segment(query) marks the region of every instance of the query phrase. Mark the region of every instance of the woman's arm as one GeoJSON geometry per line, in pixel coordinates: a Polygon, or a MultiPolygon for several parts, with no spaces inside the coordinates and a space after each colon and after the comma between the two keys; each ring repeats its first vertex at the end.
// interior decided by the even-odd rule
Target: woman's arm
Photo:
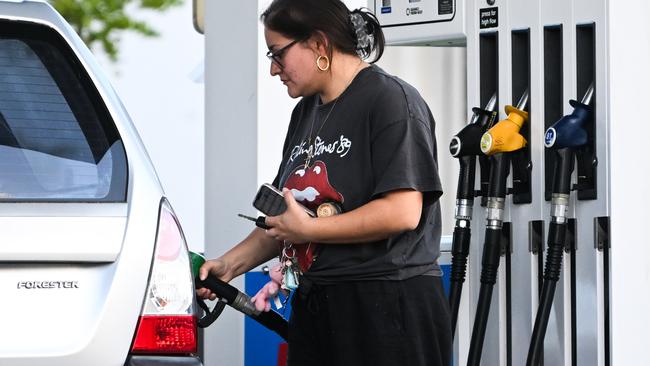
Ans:
{"type": "MultiPolygon", "coordinates": [[[[265,234],[264,230],[255,228],[246,238],[227,252],[222,256],[218,258],[206,261],[200,269],[199,276],[203,281],[210,274],[217,277],[223,281],[228,282],[232,279],[277,256],[279,252],[279,243],[271,237],[265,234]]],[[[197,289],[197,293],[200,297],[213,299],[217,297],[205,288],[197,289]]]]}
{"type": "Polygon", "coordinates": [[[382,239],[401,232],[416,229],[421,216],[423,196],[421,192],[405,189],[389,192],[352,211],[329,217],[315,218],[310,217],[300,209],[290,191],[285,189],[284,193],[288,208],[286,212],[279,216],[266,218],[266,223],[273,228],[266,231],[266,235],[271,239],[286,240],[295,243],[315,242],[322,243],[362,243],[382,239]]]}

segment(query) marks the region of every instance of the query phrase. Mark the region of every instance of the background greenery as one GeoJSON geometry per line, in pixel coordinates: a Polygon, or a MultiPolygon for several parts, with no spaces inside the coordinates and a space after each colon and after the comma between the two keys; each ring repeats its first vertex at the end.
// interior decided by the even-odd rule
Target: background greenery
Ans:
{"type": "Polygon", "coordinates": [[[139,8],[162,12],[171,7],[182,4],[183,0],[48,0],[52,5],[73,27],[90,49],[100,45],[113,62],[119,58],[119,47],[120,35],[124,32],[134,32],[147,37],[157,37],[159,33],[144,21],[134,19],[128,12],[139,8]]]}

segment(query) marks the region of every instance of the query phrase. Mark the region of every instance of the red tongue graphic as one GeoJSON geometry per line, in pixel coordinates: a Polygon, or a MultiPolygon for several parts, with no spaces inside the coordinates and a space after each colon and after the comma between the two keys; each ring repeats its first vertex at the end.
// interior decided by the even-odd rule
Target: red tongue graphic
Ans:
{"type": "Polygon", "coordinates": [[[294,189],[298,191],[313,190],[319,192],[312,201],[305,199],[300,200],[299,202],[314,211],[321,204],[328,201],[343,202],[343,196],[332,187],[329,182],[327,168],[324,162],[317,160],[314,164],[306,169],[301,165],[293,171],[285,184],[285,188],[294,189]]]}
{"type": "MultiPolygon", "coordinates": [[[[306,198],[300,197],[296,199],[302,204],[315,212],[319,205],[325,202],[332,201],[342,203],[344,197],[332,187],[329,182],[326,164],[321,161],[316,161],[314,164],[306,169],[301,165],[295,169],[287,180],[284,186],[289,189],[293,189],[302,192],[306,190],[308,194],[314,191],[318,194],[311,201],[306,198]]],[[[318,245],[314,243],[299,245],[295,246],[299,264],[303,272],[307,271],[311,265],[316,254],[318,245]]]]}

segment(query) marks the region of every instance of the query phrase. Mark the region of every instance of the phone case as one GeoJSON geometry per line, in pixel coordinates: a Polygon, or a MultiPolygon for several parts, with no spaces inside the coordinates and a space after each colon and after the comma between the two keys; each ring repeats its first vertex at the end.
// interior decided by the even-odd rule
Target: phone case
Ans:
{"type": "Polygon", "coordinates": [[[268,216],[278,216],[286,211],[287,207],[282,193],[274,187],[268,184],[264,184],[259,189],[254,200],[253,205],[256,209],[268,216]]]}
{"type": "MultiPolygon", "coordinates": [[[[270,184],[265,183],[259,189],[254,200],[253,205],[256,209],[268,216],[277,216],[282,214],[287,208],[282,192],[270,184]]],[[[313,217],[316,217],[315,213],[302,205],[298,205],[308,214],[313,217]]]]}

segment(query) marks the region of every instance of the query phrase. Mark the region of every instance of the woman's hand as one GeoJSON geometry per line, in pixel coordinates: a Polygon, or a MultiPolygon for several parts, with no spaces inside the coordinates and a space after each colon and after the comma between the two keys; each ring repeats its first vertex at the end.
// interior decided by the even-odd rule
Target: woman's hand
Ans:
{"type": "Polygon", "coordinates": [[[280,241],[288,241],[295,244],[305,243],[310,241],[308,234],[313,220],[299,205],[293,196],[290,190],[285,188],[283,191],[285,201],[287,205],[287,210],[279,216],[267,217],[265,223],[272,228],[265,232],[270,237],[280,241]]]}
{"type": "MultiPolygon", "coordinates": [[[[225,282],[229,282],[233,277],[232,271],[231,271],[227,261],[222,258],[216,258],[218,259],[209,260],[204,263],[201,267],[199,271],[199,278],[204,281],[207,277],[209,275],[215,276],[225,282]]],[[[197,295],[202,298],[205,299],[215,300],[217,296],[208,289],[206,288],[201,288],[196,290],[197,295]]]]}
{"type": "Polygon", "coordinates": [[[279,292],[282,292],[284,296],[289,296],[286,291],[281,289],[282,283],[282,263],[278,263],[270,269],[269,273],[271,280],[260,289],[257,294],[253,297],[251,299],[258,311],[263,311],[268,312],[271,308],[271,300],[277,297],[279,292]]]}
{"type": "Polygon", "coordinates": [[[403,232],[413,230],[419,225],[423,206],[423,193],[408,188],[388,192],[353,210],[336,215],[326,217],[310,218],[302,226],[305,233],[303,237],[308,238],[302,242],[315,242],[320,244],[353,243],[366,243],[372,241],[384,239],[403,232]]]}
{"type": "Polygon", "coordinates": [[[349,243],[364,243],[385,238],[406,231],[414,230],[419,224],[423,206],[423,193],[409,189],[402,189],[388,192],[377,198],[351,211],[328,217],[311,218],[298,204],[289,190],[284,189],[284,195],[287,206],[287,211],[281,215],[266,218],[266,224],[273,228],[265,231],[267,238],[281,241],[285,240],[295,244],[314,242],[321,244],[349,243]]]}

